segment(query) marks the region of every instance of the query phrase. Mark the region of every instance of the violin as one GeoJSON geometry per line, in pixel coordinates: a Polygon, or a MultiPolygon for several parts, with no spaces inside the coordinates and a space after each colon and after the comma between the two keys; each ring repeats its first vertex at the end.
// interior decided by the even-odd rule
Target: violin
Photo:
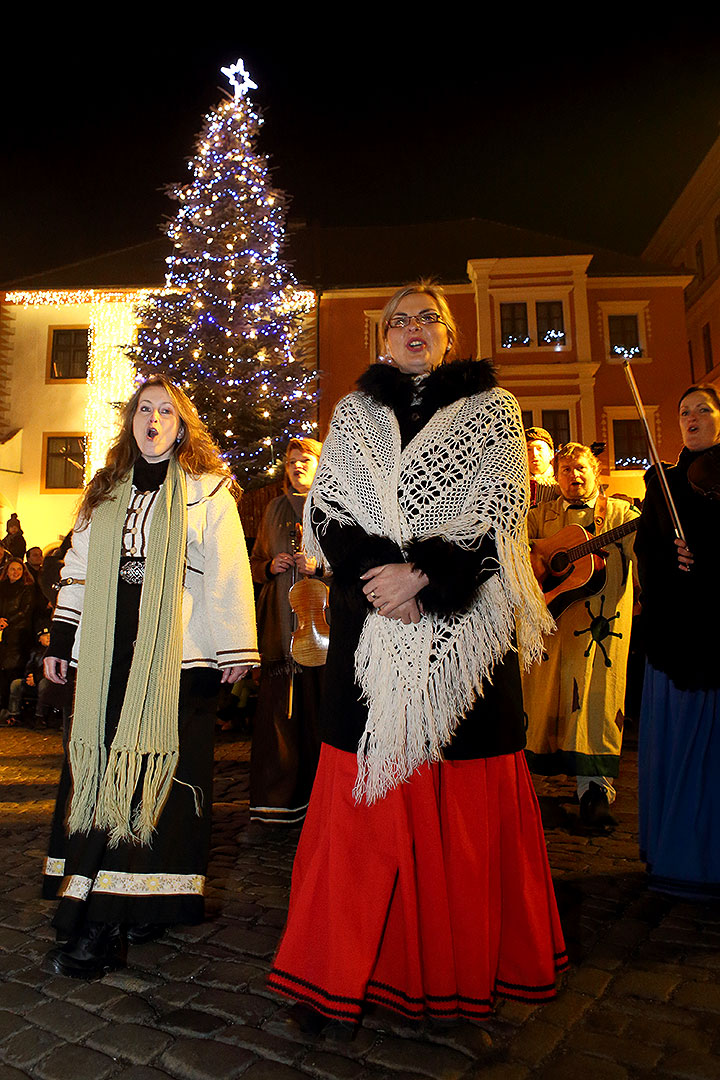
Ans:
{"type": "Polygon", "coordinates": [[[688,468],[687,477],[691,487],[697,494],[704,495],[715,500],[720,499],[720,444],[715,444],[697,457],[688,468]]]}
{"type": "MultiPolygon", "coordinates": [[[[304,576],[295,582],[289,591],[288,596],[291,608],[295,614],[297,625],[291,636],[290,652],[293,659],[300,665],[306,667],[317,667],[325,665],[329,640],[329,627],[326,616],[329,592],[326,584],[317,578],[304,576]]],[[[293,553],[302,549],[302,526],[297,522],[293,537],[293,553]]]]}

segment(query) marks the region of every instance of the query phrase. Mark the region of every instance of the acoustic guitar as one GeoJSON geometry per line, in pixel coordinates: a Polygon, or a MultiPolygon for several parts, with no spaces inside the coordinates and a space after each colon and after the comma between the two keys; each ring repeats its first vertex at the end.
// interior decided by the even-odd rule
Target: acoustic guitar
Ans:
{"type": "Polygon", "coordinates": [[[615,541],[635,531],[638,526],[639,517],[593,537],[579,524],[569,524],[552,537],[532,540],[533,550],[543,558],[547,565],[547,571],[539,580],[550,612],[556,619],[573,603],[596,594],[604,587],[606,580],[605,558],[598,553],[615,541]]]}

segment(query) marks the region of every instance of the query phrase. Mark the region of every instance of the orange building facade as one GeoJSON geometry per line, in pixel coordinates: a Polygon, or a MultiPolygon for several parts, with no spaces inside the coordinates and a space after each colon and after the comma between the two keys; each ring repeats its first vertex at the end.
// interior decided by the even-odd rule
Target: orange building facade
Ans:
{"type": "MultiPolygon", "coordinates": [[[[660,455],[673,462],[681,447],[677,421],[677,399],[692,379],[685,329],[683,291],[689,279],[687,274],[665,274],[593,276],[591,254],[529,258],[471,259],[467,264],[468,282],[445,287],[461,336],[460,355],[493,358],[501,384],[517,396],[526,425],[543,426],[552,432],[557,442],[572,440],[585,443],[602,442],[602,481],[610,491],[643,498],[643,473],[649,461],[645,441],[622,366],[628,353],[660,455]]],[[[394,288],[331,289],[320,294],[318,317],[318,365],[320,373],[319,427],[324,434],[337,399],[350,390],[359,375],[381,352],[379,321],[384,304],[394,288]]]]}
{"type": "MultiPolygon", "coordinates": [[[[352,389],[357,378],[381,353],[379,322],[383,306],[394,290],[419,273],[435,274],[443,283],[460,331],[460,356],[493,358],[501,384],[517,395],[526,425],[548,428],[557,442],[605,443],[600,459],[606,491],[643,498],[648,452],[623,370],[623,357],[628,353],[662,459],[674,462],[681,447],[677,419],[677,398],[693,380],[686,330],[684,292],[693,275],[609,252],[580,253],[573,243],[475,219],[424,226],[320,230],[318,235],[295,234],[293,250],[297,279],[318,298],[305,361],[318,369],[318,434],[324,435],[336,401],[352,389]]],[[[96,346],[104,334],[109,344],[102,355],[115,378],[117,343],[132,340],[132,327],[117,330],[114,312],[128,315],[131,292],[154,285],[164,253],[164,241],[134,248],[129,266],[119,265],[113,256],[54,271],[24,284],[24,294],[0,293],[0,512],[18,511],[35,544],[54,540],[71,526],[82,477],[88,417],[101,406],[92,403],[93,378],[48,368],[56,338],[91,331],[96,346]],[[62,466],[60,480],[48,480],[62,466]]],[[[112,385],[100,405],[123,399],[126,394],[112,385]]]]}

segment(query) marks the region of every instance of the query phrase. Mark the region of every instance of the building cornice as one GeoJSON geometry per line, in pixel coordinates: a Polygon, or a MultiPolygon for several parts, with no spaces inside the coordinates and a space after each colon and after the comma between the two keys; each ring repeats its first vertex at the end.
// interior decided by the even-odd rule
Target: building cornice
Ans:
{"type": "MultiPolygon", "coordinates": [[[[318,296],[320,300],[353,299],[366,299],[370,297],[384,296],[388,298],[398,291],[398,286],[381,287],[343,288],[336,289],[318,290],[318,296]]],[[[442,284],[442,290],[445,295],[473,295],[473,289],[471,284],[462,284],[450,285],[442,284]]]]}
{"type": "Polygon", "coordinates": [[[637,276],[607,277],[603,278],[597,277],[588,278],[588,289],[609,288],[625,289],[632,288],[678,287],[684,289],[694,280],[694,275],[683,272],[675,274],[637,276]]]}

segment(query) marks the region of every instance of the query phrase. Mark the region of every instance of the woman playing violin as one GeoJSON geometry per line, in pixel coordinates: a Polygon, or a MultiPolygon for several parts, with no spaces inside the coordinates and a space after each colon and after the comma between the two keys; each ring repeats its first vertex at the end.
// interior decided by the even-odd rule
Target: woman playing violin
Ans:
{"type": "Polygon", "coordinates": [[[720,574],[717,557],[720,528],[720,500],[702,491],[698,479],[720,469],[720,397],[714,386],[694,385],[686,390],[679,402],[679,421],[684,447],[675,466],[666,468],[667,479],[687,543],[674,539],[674,531],[655,470],[649,472],[646,497],[635,544],[641,588],[642,622],[647,661],[640,725],[639,763],[640,833],[641,856],[646,860],[652,888],[689,897],[720,897],[720,798],[717,792],[717,777],[720,770],[720,665],[718,661],[717,616],[720,605],[720,574]]]}
{"type": "Polygon", "coordinates": [[[254,581],[262,586],[257,603],[259,645],[262,660],[258,705],[253,731],[250,776],[250,828],[246,834],[246,841],[260,840],[263,825],[294,825],[304,818],[316,769],[320,746],[317,724],[317,712],[323,667],[293,668],[290,650],[293,616],[288,594],[296,579],[316,575],[317,561],[303,552],[301,524],[305,499],[314,478],[322,444],[310,438],[293,438],[288,444],[285,460],[285,493],[268,503],[251,556],[251,569],[254,581]]]}

